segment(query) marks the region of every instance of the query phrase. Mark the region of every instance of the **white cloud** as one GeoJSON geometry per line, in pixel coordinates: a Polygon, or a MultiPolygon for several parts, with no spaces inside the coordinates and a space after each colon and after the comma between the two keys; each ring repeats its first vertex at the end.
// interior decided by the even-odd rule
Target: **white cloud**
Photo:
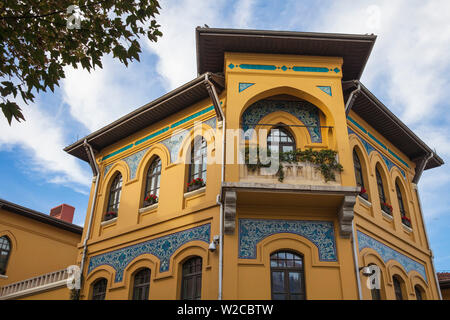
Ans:
{"type": "Polygon", "coordinates": [[[212,27],[216,27],[224,17],[220,15],[223,6],[222,1],[194,0],[185,0],[181,1],[169,1],[161,3],[162,8],[158,17],[158,22],[161,26],[163,37],[155,43],[147,41],[147,44],[150,51],[158,55],[157,70],[164,78],[168,89],[173,89],[195,78],[197,74],[196,67],[196,53],[195,28],[206,24],[212,27]]]}
{"type": "Polygon", "coordinates": [[[69,68],[65,69],[66,77],[62,82],[63,98],[65,103],[69,105],[71,115],[77,120],[87,127],[90,133],[116,120],[120,117],[143,105],[151,100],[160,93],[156,84],[159,79],[151,73],[151,68],[141,58],[141,63],[136,62],[129,64],[128,68],[123,65],[109,56],[102,60],[103,69],[98,69],[88,72],[80,68],[78,69],[69,68]]]}
{"type": "Polygon", "coordinates": [[[0,126],[0,149],[12,151],[18,146],[26,155],[24,161],[27,165],[22,167],[48,182],[62,184],[82,193],[87,194],[90,184],[90,174],[88,170],[83,169],[74,157],[69,155],[62,150],[67,144],[64,138],[64,126],[60,117],[49,114],[37,103],[23,109],[27,121],[21,123],[13,122],[11,126],[5,125],[0,126]]]}

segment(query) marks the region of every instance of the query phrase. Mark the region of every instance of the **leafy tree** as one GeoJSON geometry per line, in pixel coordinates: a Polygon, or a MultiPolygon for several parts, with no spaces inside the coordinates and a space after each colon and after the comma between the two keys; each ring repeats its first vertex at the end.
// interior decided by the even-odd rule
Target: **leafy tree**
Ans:
{"type": "Polygon", "coordinates": [[[97,66],[102,68],[101,58],[106,54],[111,54],[126,65],[135,59],[139,61],[141,50],[138,40],[142,35],[155,42],[162,34],[155,18],[160,8],[158,0],[0,0],[0,92],[1,96],[0,107],[10,125],[13,118],[18,121],[25,120],[20,108],[15,101],[10,101],[20,93],[24,103],[33,102],[35,92],[45,91],[49,88],[53,92],[60,79],[65,77],[64,70],[66,66],[80,67],[90,70],[97,66]],[[81,21],[77,17],[77,12],[81,12],[81,21]],[[79,9],[74,11],[72,5],[76,5],[79,9]]]}

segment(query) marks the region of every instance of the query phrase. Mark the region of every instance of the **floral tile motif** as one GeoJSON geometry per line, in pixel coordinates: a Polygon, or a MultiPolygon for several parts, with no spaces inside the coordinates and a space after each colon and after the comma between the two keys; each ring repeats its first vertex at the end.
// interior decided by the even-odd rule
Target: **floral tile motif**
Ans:
{"type": "MultiPolygon", "coordinates": [[[[319,109],[312,104],[306,101],[294,101],[260,100],[246,109],[242,116],[242,126],[245,133],[248,129],[254,129],[255,125],[265,116],[276,111],[283,111],[291,114],[301,121],[307,128],[313,143],[318,143],[322,142],[320,126],[319,109]]],[[[249,138],[247,134],[246,139],[249,138]]]]}
{"type": "Polygon", "coordinates": [[[170,259],[174,252],[183,245],[189,242],[197,240],[209,243],[210,241],[211,224],[206,224],[200,226],[178,232],[165,236],[112,251],[91,257],[89,263],[88,274],[97,267],[103,265],[108,265],[115,269],[115,282],[120,282],[123,278],[123,273],[128,264],[137,257],[144,254],[151,254],[157,257],[160,261],[160,272],[164,272],[169,270],[170,259]]]}
{"type": "Polygon", "coordinates": [[[189,130],[183,130],[178,133],[160,142],[165,145],[169,151],[170,157],[170,163],[175,162],[178,160],[178,155],[181,145],[181,144],[185,138],[189,133],[189,130]]]}
{"type": "Polygon", "coordinates": [[[427,279],[424,265],[421,264],[391,248],[380,242],[361,232],[362,231],[357,231],[359,251],[363,250],[365,248],[370,248],[376,251],[381,257],[386,264],[389,260],[394,260],[401,264],[406,271],[408,273],[413,270],[418,272],[423,277],[426,282],[428,282],[427,279]]]}
{"type": "Polygon", "coordinates": [[[130,179],[134,179],[136,176],[137,169],[141,160],[149,148],[147,148],[142,150],[123,159],[127,164],[129,168],[130,172],[130,179]]]}
{"type": "Polygon", "coordinates": [[[399,169],[402,175],[405,179],[406,181],[406,175],[403,169],[402,169],[381,153],[379,152],[371,145],[364,139],[350,128],[348,128],[348,133],[350,134],[354,134],[358,137],[365,148],[368,155],[370,155],[370,153],[374,151],[380,154],[388,168],[389,172],[393,166],[399,169]]]}
{"type": "Polygon", "coordinates": [[[256,252],[257,244],[265,238],[278,233],[291,233],[299,235],[309,240],[315,244],[319,251],[319,257],[320,261],[337,261],[337,257],[334,232],[334,226],[333,222],[321,221],[293,220],[247,219],[239,219],[239,258],[244,259],[256,259],[256,252]]]}
{"type": "Polygon", "coordinates": [[[110,164],[105,167],[103,177],[105,177],[108,172],[114,164],[113,162],[112,164],[110,164]]]}
{"type": "Polygon", "coordinates": [[[332,96],[332,91],[330,86],[317,86],[317,88],[318,88],[330,96],[332,96]]]}
{"type": "Polygon", "coordinates": [[[240,81],[239,86],[239,92],[241,92],[254,85],[256,83],[241,83],[240,81]]]}

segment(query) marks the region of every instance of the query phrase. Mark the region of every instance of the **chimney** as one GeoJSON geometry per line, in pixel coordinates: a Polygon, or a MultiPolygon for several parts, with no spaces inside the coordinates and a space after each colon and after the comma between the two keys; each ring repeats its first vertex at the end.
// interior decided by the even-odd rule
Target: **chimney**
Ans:
{"type": "Polygon", "coordinates": [[[56,207],[55,207],[50,210],[50,216],[64,221],[70,223],[72,223],[75,209],[74,207],[66,204],[62,204],[56,207]]]}

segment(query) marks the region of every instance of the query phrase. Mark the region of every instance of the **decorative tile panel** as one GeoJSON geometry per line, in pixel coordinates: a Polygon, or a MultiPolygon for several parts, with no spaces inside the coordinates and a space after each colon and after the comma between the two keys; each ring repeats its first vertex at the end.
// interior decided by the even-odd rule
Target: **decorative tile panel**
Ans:
{"type": "Polygon", "coordinates": [[[257,219],[239,219],[239,258],[244,259],[256,259],[256,252],[257,244],[267,237],[279,233],[290,233],[302,236],[315,244],[318,249],[320,261],[337,261],[337,257],[333,222],[321,221],[293,220],[279,220],[257,219]]]}
{"type": "Polygon", "coordinates": [[[136,176],[136,172],[140,162],[142,158],[149,149],[150,148],[147,148],[142,150],[123,159],[127,164],[129,168],[130,172],[130,179],[134,179],[136,176]]]}
{"type": "Polygon", "coordinates": [[[298,66],[274,65],[252,64],[243,64],[237,65],[230,63],[227,68],[231,69],[238,68],[246,70],[255,70],[274,71],[279,70],[286,71],[290,70],[296,72],[312,72],[325,73],[332,72],[339,73],[340,69],[338,68],[330,69],[326,67],[318,67],[298,66]]]}
{"type": "Polygon", "coordinates": [[[256,83],[239,83],[239,92],[241,92],[254,85],[256,83]]]}
{"type": "Polygon", "coordinates": [[[426,282],[428,282],[424,265],[404,255],[382,243],[378,241],[358,230],[357,232],[359,251],[363,250],[365,248],[370,248],[374,250],[378,253],[385,263],[391,260],[396,261],[401,264],[408,274],[411,271],[416,271],[423,277],[426,282]]]}
{"type": "MultiPolygon", "coordinates": [[[[319,108],[306,101],[294,101],[260,100],[245,110],[242,116],[242,122],[244,133],[249,129],[254,129],[255,125],[264,117],[269,114],[278,111],[283,111],[291,114],[301,121],[307,128],[313,143],[318,143],[322,142],[320,126],[319,108]]],[[[245,139],[249,139],[248,134],[245,139]]]]}
{"type": "Polygon", "coordinates": [[[356,135],[358,137],[365,148],[368,155],[372,152],[377,152],[382,158],[387,166],[389,171],[390,171],[392,167],[395,167],[399,169],[402,175],[405,179],[406,181],[406,175],[405,171],[381,153],[379,152],[370,144],[363,138],[355,132],[350,128],[348,126],[348,133],[356,135]]]}
{"type": "Polygon", "coordinates": [[[211,224],[207,224],[178,232],[165,236],[115,250],[91,257],[89,261],[88,274],[96,268],[102,265],[108,265],[115,269],[115,282],[119,282],[123,280],[123,273],[127,265],[137,257],[144,254],[150,254],[156,256],[160,261],[160,272],[164,272],[169,270],[170,259],[174,252],[183,245],[192,241],[202,241],[209,244],[210,238],[211,224]]]}
{"type": "Polygon", "coordinates": [[[332,94],[331,87],[329,86],[317,86],[317,88],[318,88],[330,96],[332,96],[332,94]]]}
{"type": "Polygon", "coordinates": [[[166,146],[169,151],[170,155],[170,163],[175,162],[178,160],[178,155],[181,145],[185,138],[189,133],[189,130],[183,130],[178,133],[173,135],[165,140],[161,141],[162,144],[166,146]]]}

